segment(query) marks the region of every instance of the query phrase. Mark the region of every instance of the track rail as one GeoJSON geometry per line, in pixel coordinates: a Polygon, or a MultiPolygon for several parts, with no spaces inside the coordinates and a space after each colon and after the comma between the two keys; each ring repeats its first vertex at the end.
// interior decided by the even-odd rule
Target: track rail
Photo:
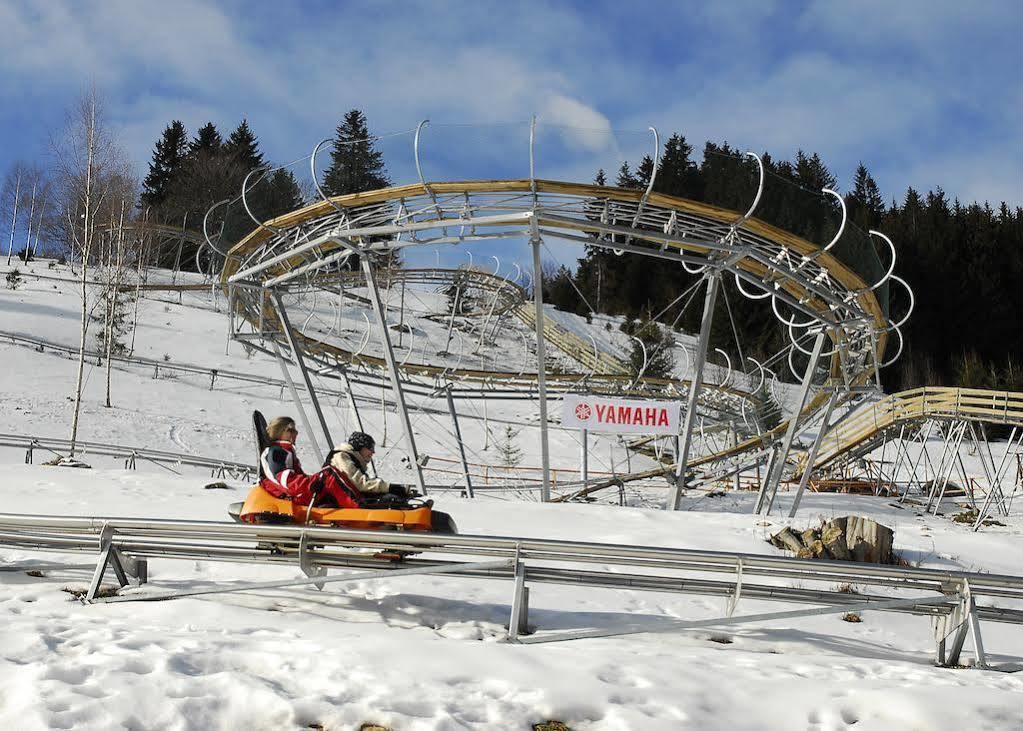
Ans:
{"type": "MultiPolygon", "coordinates": [[[[230,476],[237,479],[253,479],[256,471],[253,465],[233,461],[134,446],[127,446],[104,443],[76,440],[75,449],[78,453],[102,455],[124,459],[128,468],[134,468],[136,459],[142,459],[160,465],[185,465],[211,469],[211,476],[230,476]]],[[[0,434],[0,447],[22,449],[26,450],[26,463],[32,463],[34,450],[45,450],[57,455],[67,454],[70,448],[70,440],[19,434],[0,434]]]]}

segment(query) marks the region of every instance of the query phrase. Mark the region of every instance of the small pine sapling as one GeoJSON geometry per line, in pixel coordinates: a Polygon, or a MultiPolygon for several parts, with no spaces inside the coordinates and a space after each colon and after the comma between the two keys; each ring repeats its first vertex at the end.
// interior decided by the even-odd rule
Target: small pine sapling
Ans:
{"type": "Polygon", "coordinates": [[[8,272],[6,276],[6,282],[8,287],[13,290],[17,290],[24,280],[18,268],[14,268],[8,272]]]}
{"type": "Polygon", "coordinates": [[[514,430],[509,424],[504,429],[498,442],[497,447],[501,463],[504,467],[517,467],[521,462],[522,456],[522,452],[517,444],[518,430],[514,430]]]}

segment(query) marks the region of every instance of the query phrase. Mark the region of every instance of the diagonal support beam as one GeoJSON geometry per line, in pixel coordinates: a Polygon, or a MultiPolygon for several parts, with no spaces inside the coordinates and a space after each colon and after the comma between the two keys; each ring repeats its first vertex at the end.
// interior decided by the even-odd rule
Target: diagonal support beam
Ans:
{"type": "MultiPolygon", "coordinates": [[[[277,290],[272,290],[271,296],[294,361],[298,368],[324,437],[327,450],[331,450],[334,444],[316,394],[309,372],[305,365],[301,349],[297,342],[281,297],[277,290]]],[[[320,462],[324,461],[323,456],[320,452],[320,462]]]]}
{"type": "Polygon", "coordinates": [[[369,255],[361,255],[361,262],[372,304],[380,329],[386,364],[391,378],[393,392],[406,437],[417,486],[422,495],[427,494],[415,438],[390,337],[385,310],[382,305],[373,267],[369,255]]]}
{"type": "Polygon", "coordinates": [[[815,338],[801,385],[796,403],[782,442],[781,448],[771,470],[767,476],[763,493],[766,497],[766,505],[758,505],[765,514],[769,515],[773,505],[784,471],[787,458],[793,441],[799,430],[800,422],[800,417],[806,405],[813,377],[822,351],[825,333],[822,329],[815,338]]]}
{"type": "Polygon", "coordinates": [[[685,488],[685,472],[691,447],[693,427],[697,409],[697,401],[702,383],[717,293],[720,285],[720,272],[714,271],[707,276],[707,286],[701,323],[701,327],[690,384],[683,430],[680,438],[681,448],[676,466],[675,477],[666,505],[666,510],[679,510],[682,492],[685,488]]]}

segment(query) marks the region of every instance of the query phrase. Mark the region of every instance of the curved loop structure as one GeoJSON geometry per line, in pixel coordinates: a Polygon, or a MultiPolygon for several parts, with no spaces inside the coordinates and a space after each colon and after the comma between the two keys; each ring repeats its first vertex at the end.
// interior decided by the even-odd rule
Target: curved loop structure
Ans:
{"type": "Polygon", "coordinates": [[[751,393],[758,393],[763,388],[765,380],[765,370],[762,364],[754,358],[747,356],[746,359],[753,363],[758,370],[760,378],[758,385],[754,388],[751,389],[751,393]]]}
{"type": "Polygon", "coordinates": [[[260,228],[267,230],[276,235],[280,235],[282,231],[270,225],[259,220],[252,212],[247,200],[248,187],[248,183],[253,174],[260,173],[260,177],[256,184],[262,181],[264,176],[272,169],[269,165],[263,167],[254,169],[247,174],[243,181],[241,197],[244,209],[252,221],[260,228]]]}
{"type": "Polygon", "coordinates": [[[761,157],[751,151],[748,151],[743,154],[755,160],[758,166],[759,176],[758,189],[753,201],[747,211],[738,219],[732,225],[733,230],[738,228],[744,223],[751,218],[759,203],[763,192],[765,180],[765,170],[761,157]]]}
{"type": "Polygon", "coordinates": [[[896,251],[891,239],[881,232],[874,230],[869,230],[868,234],[882,239],[888,246],[890,250],[891,256],[890,266],[884,276],[876,283],[870,286],[868,290],[873,291],[885,283],[893,274],[896,262],[896,251]]]}
{"type": "Polygon", "coordinates": [[[720,387],[727,388],[731,383],[733,377],[732,364],[731,360],[727,352],[720,348],[715,348],[715,352],[720,353],[724,358],[726,362],[726,373],[719,386],[720,387]]]}
{"type": "MultiPolygon", "coordinates": [[[[403,249],[421,249],[484,240],[492,247],[501,240],[556,239],[611,251],[646,256],[685,267],[686,271],[731,274],[744,298],[771,300],[771,309],[801,353],[799,333],[825,328],[833,341],[830,373],[842,372],[848,384],[861,385],[871,380],[892,329],[901,342],[900,329],[916,305],[911,291],[907,316],[893,323],[874,293],[891,278],[910,288],[893,273],[894,261],[880,281],[867,283],[831,251],[845,230],[845,210],[839,232],[823,248],[754,217],[765,195],[764,161],[750,151],[760,173],[756,195],[744,213],[654,192],[653,176],[644,190],[633,190],[536,178],[536,117],[530,121],[530,175],[524,180],[425,181],[421,157],[421,134],[429,122],[421,121],[414,140],[417,183],[329,198],[316,182],[321,201],[263,223],[228,252],[220,280],[234,290],[232,307],[240,322],[262,323],[261,289],[305,296],[328,281],[352,276],[352,289],[359,289],[358,274],[325,269],[356,253],[365,261],[403,249]]],[[[547,372],[547,387],[560,392],[584,388],[598,393],[663,394],[679,399],[693,387],[686,380],[645,377],[650,355],[640,339],[645,360],[638,376],[603,366],[595,337],[561,330],[553,318],[544,318],[541,336],[581,364],[573,372],[547,372]]],[[[539,376],[526,371],[529,347],[523,328],[518,331],[524,350],[520,363],[514,357],[487,370],[465,366],[462,346],[453,365],[439,366],[414,357],[416,336],[396,369],[408,382],[443,377],[488,388],[497,383],[527,389],[539,376]]],[[[734,389],[730,358],[724,350],[729,372],[718,385],[704,384],[695,400],[702,419],[727,414],[732,423],[749,420],[750,391],[777,390],[777,377],[765,364],[748,357],[760,376],[734,389]]],[[[494,255],[495,271],[476,271],[471,251],[466,250],[470,265],[456,273],[493,298],[497,308],[535,326],[523,291],[537,286],[531,274],[515,264],[515,283],[499,277],[501,259],[494,255]],[[517,284],[525,273],[527,286],[517,284]]],[[[350,362],[382,370],[384,359],[366,352],[369,340],[368,331],[353,353],[311,330],[299,336],[301,346],[324,361],[350,362]]],[[[412,270],[380,271],[376,279],[417,276],[412,270]]],[[[683,347],[687,378],[694,372],[689,352],[683,347]]],[[[456,277],[436,266],[430,277],[456,277]]],[[[823,403],[817,394],[806,408],[815,410],[823,403]]],[[[651,128],[657,156],[661,142],[655,129],[651,128]]],[[[312,170],[315,174],[315,158],[323,142],[312,151],[312,170]]]]}

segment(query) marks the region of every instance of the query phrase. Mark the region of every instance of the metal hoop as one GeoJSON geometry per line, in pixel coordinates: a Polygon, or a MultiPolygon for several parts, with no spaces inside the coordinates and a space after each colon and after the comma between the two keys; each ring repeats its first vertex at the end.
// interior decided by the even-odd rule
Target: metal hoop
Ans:
{"type": "Polygon", "coordinates": [[[764,368],[762,364],[754,358],[747,356],[746,359],[752,362],[757,368],[759,372],[760,377],[760,381],[757,387],[751,390],[752,393],[756,393],[763,387],[765,380],[764,368]]]}
{"type": "Polygon", "coordinates": [[[894,331],[898,337],[899,345],[897,352],[890,360],[881,363],[877,366],[880,369],[888,366],[895,362],[901,355],[904,345],[904,341],[903,336],[899,327],[895,327],[894,331]]]}
{"type": "Polygon", "coordinates": [[[874,332],[889,332],[895,329],[899,329],[907,322],[913,311],[915,306],[915,297],[913,291],[906,281],[897,275],[891,275],[889,278],[902,284],[908,293],[910,298],[910,303],[909,308],[903,319],[896,323],[892,323],[889,327],[877,330],[874,332]]]}
{"type": "MultiPolygon", "coordinates": [[[[791,325],[786,328],[791,344],[802,353],[806,355],[812,355],[812,351],[806,350],[801,346],[799,345],[797,340],[792,333],[793,328],[791,325]]],[[[820,354],[821,357],[833,355],[838,349],[837,343],[832,350],[828,351],[823,350],[820,354]]]]}
{"type": "Polygon", "coordinates": [[[819,322],[817,319],[812,318],[804,323],[796,323],[795,320],[787,320],[780,314],[777,308],[777,301],[778,299],[776,295],[772,295],[772,310],[779,321],[788,326],[801,328],[808,327],[819,322]]]}
{"type": "Polygon", "coordinates": [[[733,376],[731,360],[726,351],[720,348],[715,348],[715,352],[721,353],[726,360],[727,368],[725,377],[718,386],[718,388],[724,388],[731,385],[731,381],[733,376]]]}
{"type": "Polygon", "coordinates": [[[769,291],[765,291],[763,294],[757,295],[748,292],[743,289],[740,278],[737,273],[733,272],[733,275],[735,279],[736,287],[742,295],[751,300],[760,300],[772,296],[773,293],[769,291]]]}
{"type": "Polygon", "coordinates": [[[876,230],[868,230],[868,235],[876,236],[882,239],[889,246],[891,253],[891,260],[889,268],[886,274],[876,283],[868,288],[868,291],[874,291],[890,278],[893,274],[896,262],[896,251],[892,242],[888,236],[876,230]]]}
{"type": "MultiPolygon", "coordinates": [[[[247,188],[248,182],[252,175],[259,172],[264,176],[273,168],[269,166],[263,166],[252,170],[247,174],[243,181],[241,199],[244,207],[248,215],[257,226],[266,230],[276,235],[281,235],[282,231],[258,220],[253,214],[247,202],[247,188]]],[[[257,184],[263,179],[261,177],[257,184]]]]}

